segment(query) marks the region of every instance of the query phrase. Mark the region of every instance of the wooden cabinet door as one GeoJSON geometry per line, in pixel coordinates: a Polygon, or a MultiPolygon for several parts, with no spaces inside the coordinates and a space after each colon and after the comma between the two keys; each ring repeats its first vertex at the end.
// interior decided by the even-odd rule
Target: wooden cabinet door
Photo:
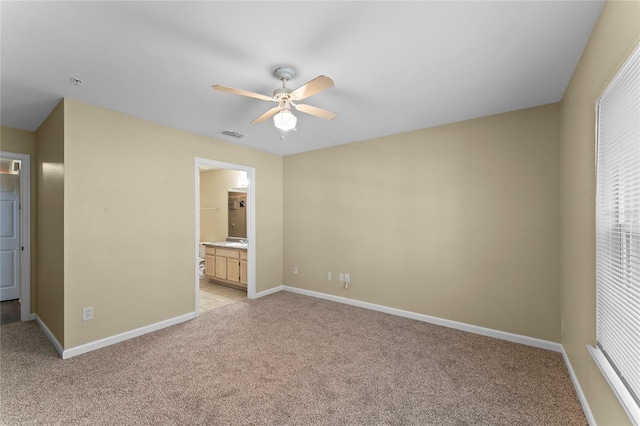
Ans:
{"type": "Polygon", "coordinates": [[[215,256],[215,277],[222,279],[227,279],[227,258],[222,256],[215,256]]]}
{"type": "Polygon", "coordinates": [[[227,261],[227,280],[234,282],[240,282],[240,263],[238,259],[229,258],[227,261]]]}
{"type": "Polygon", "coordinates": [[[205,276],[210,277],[215,277],[215,256],[213,255],[206,255],[205,258],[205,276]]]}
{"type": "Polygon", "coordinates": [[[241,260],[240,263],[240,283],[245,284],[247,284],[247,271],[248,269],[247,264],[248,266],[247,260],[241,260]]]}

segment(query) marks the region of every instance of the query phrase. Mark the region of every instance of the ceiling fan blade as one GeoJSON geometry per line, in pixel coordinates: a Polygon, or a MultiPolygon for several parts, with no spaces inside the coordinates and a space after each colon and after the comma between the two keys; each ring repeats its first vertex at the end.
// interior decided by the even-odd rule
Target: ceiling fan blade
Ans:
{"type": "Polygon", "coordinates": [[[321,75],[301,86],[290,93],[290,96],[295,100],[301,100],[321,92],[334,86],[334,83],[332,79],[323,75],[321,75]]]}
{"type": "Polygon", "coordinates": [[[252,121],[251,124],[255,124],[266,121],[268,119],[273,116],[281,110],[283,109],[282,105],[279,105],[279,106],[272,108],[257,118],[252,121]]]}
{"type": "Polygon", "coordinates": [[[218,85],[213,85],[212,87],[213,89],[221,91],[239,95],[267,101],[275,101],[272,97],[256,93],[224,86],[218,85]]]}
{"type": "Polygon", "coordinates": [[[338,114],[333,112],[312,106],[304,104],[294,104],[295,108],[300,111],[305,113],[319,117],[328,120],[332,120],[338,116],[338,114]]]}

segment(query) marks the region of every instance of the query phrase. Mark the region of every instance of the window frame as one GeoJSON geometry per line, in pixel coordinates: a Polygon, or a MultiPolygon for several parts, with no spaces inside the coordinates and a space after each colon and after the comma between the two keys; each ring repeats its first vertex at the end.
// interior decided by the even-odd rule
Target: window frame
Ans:
{"type": "MultiPolygon", "coordinates": [[[[605,351],[598,340],[595,346],[587,345],[588,350],[630,419],[635,425],[640,425],[640,394],[635,395],[605,351]]],[[[612,87],[617,90],[620,88],[614,86],[627,69],[640,61],[640,43],[634,49],[598,99],[595,106],[596,124],[595,128],[596,192],[596,270],[605,256],[601,254],[598,242],[600,227],[604,225],[600,220],[599,214],[601,210],[599,204],[600,172],[599,168],[601,136],[600,132],[601,116],[601,104],[603,99],[612,87]]],[[[639,237],[635,234],[640,234],[639,223],[628,224],[622,214],[614,222],[607,225],[619,231],[609,231],[619,236],[620,241],[613,250],[619,249],[619,255],[617,261],[621,265],[628,262],[628,267],[623,268],[625,273],[631,269],[633,255],[630,246],[635,243],[634,239],[639,237]]],[[[600,300],[598,296],[600,289],[611,285],[600,283],[598,273],[596,276],[596,317],[599,322],[600,300]]],[[[600,327],[596,326],[596,339],[599,340],[600,327]]],[[[622,207],[614,211],[620,214],[622,207]]],[[[635,71],[640,73],[640,68],[636,66],[635,71]]],[[[633,260],[634,266],[637,261],[633,260]]]]}

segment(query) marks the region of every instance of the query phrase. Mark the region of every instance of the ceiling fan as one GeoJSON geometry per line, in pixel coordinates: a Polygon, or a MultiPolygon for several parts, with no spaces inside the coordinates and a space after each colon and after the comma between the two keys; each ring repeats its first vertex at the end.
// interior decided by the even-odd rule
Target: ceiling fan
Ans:
{"type": "Polygon", "coordinates": [[[286,83],[295,75],[294,70],[290,67],[285,66],[276,68],[273,73],[278,79],[282,81],[282,88],[275,89],[272,97],[252,92],[219,85],[212,85],[213,89],[261,100],[278,102],[278,106],[270,109],[252,121],[252,124],[263,122],[273,116],[275,126],[282,130],[290,130],[295,128],[297,119],[291,112],[292,105],[298,111],[328,120],[333,120],[339,114],[316,107],[304,104],[297,103],[297,102],[335,86],[333,80],[327,76],[321,75],[294,90],[286,87],[286,83]]]}

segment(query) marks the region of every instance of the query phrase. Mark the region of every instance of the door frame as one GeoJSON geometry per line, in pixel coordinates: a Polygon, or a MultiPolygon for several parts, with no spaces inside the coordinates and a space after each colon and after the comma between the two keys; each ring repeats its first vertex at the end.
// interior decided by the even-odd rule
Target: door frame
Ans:
{"type": "Polygon", "coordinates": [[[19,281],[20,289],[21,321],[27,321],[31,320],[31,277],[30,271],[31,265],[31,238],[30,227],[31,205],[30,201],[31,193],[31,156],[27,154],[0,151],[0,156],[3,158],[21,161],[19,180],[20,182],[19,204],[20,230],[20,264],[19,269],[20,277],[19,281]]]}
{"type": "Polygon", "coordinates": [[[249,241],[247,250],[248,260],[247,295],[248,299],[254,299],[256,296],[256,230],[255,221],[256,217],[255,212],[255,168],[251,167],[197,157],[195,157],[195,221],[195,230],[194,239],[195,243],[194,258],[196,275],[195,284],[195,316],[199,316],[199,262],[200,208],[200,166],[218,169],[223,169],[241,171],[246,171],[248,181],[247,191],[247,200],[248,204],[247,213],[247,237],[249,241]]]}

